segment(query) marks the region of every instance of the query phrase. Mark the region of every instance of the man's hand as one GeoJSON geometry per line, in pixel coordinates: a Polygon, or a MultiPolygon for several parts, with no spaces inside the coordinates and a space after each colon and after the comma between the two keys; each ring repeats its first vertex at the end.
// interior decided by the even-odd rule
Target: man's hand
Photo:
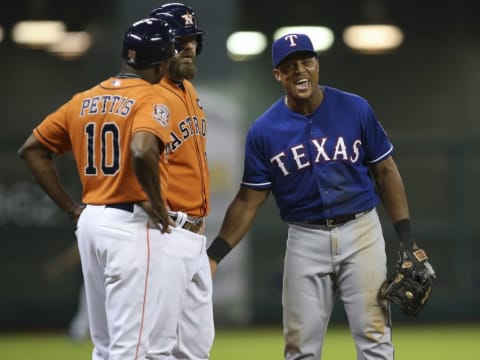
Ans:
{"type": "Polygon", "coordinates": [[[153,226],[158,229],[163,233],[171,233],[171,230],[169,226],[175,226],[175,224],[168,214],[165,204],[163,202],[160,204],[154,204],[157,206],[153,206],[151,202],[147,200],[148,201],[143,201],[138,204],[148,215],[150,219],[153,226]]]}
{"type": "Polygon", "coordinates": [[[76,204],[69,212],[68,214],[70,218],[74,223],[76,225],[80,216],[80,215],[85,208],[85,205],[83,204],[76,204]]]}

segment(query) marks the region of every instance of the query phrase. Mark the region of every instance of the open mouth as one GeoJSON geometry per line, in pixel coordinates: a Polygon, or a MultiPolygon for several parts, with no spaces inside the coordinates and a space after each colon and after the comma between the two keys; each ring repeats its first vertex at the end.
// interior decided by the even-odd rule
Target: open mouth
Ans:
{"type": "Polygon", "coordinates": [[[308,89],[310,85],[310,81],[307,79],[301,79],[295,82],[296,89],[297,88],[299,90],[306,90],[308,89]]]}

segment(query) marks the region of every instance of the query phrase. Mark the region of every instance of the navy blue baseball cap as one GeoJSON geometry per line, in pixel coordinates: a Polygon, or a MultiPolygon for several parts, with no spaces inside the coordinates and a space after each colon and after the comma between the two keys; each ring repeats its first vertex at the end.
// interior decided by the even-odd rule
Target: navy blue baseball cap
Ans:
{"type": "Polygon", "coordinates": [[[291,33],[293,34],[288,34],[281,37],[274,42],[272,46],[272,57],[274,69],[289,55],[296,52],[308,52],[312,53],[312,57],[316,55],[313,45],[310,39],[307,35],[298,33],[291,33]]]}

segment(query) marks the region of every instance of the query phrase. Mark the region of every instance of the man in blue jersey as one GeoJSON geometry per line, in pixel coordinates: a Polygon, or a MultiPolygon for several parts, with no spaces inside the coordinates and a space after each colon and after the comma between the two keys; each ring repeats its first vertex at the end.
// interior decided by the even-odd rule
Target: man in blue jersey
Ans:
{"type": "Polygon", "coordinates": [[[337,295],[343,301],[359,359],[394,359],[394,351],[391,339],[390,311],[386,301],[377,297],[387,274],[385,245],[380,221],[375,207],[381,201],[400,239],[409,246],[416,247],[410,229],[409,210],[403,183],[392,156],[393,146],[368,103],[363,97],[326,86],[319,86],[319,62],[310,39],[305,34],[289,34],[275,41],[272,50],[274,78],[283,86],[285,94],[268,109],[251,125],[246,138],[244,173],[240,189],[227,211],[219,233],[208,250],[213,274],[221,260],[248,232],[259,209],[271,192],[275,198],[282,220],[288,224],[282,299],[285,346],[284,355],[286,360],[320,358],[327,326],[337,295]]]}

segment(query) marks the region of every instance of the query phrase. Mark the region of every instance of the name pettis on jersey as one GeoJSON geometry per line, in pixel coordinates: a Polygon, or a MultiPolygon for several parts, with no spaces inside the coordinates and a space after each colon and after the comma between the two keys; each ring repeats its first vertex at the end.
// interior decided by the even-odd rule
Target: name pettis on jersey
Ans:
{"type": "MultiPolygon", "coordinates": [[[[358,162],[360,155],[360,148],[362,144],[361,140],[357,139],[349,146],[346,145],[343,137],[338,137],[335,144],[331,149],[330,155],[327,151],[326,146],[328,138],[312,139],[311,142],[314,146],[315,152],[315,156],[312,161],[315,163],[339,160],[349,161],[353,163],[358,162]]],[[[287,167],[286,160],[292,161],[296,168],[295,171],[312,165],[307,152],[305,144],[302,144],[291,147],[287,153],[283,151],[270,158],[270,162],[278,166],[278,167],[286,177],[291,173],[287,167]]]]}
{"type": "Polygon", "coordinates": [[[200,135],[204,137],[206,136],[207,129],[206,128],[206,119],[201,119],[199,122],[196,116],[192,117],[193,118],[188,117],[178,123],[178,132],[174,129],[172,130],[171,135],[173,139],[169,149],[173,152],[177,150],[187,139],[194,135],[200,135]]]}
{"type": "Polygon", "coordinates": [[[82,117],[86,115],[108,114],[116,114],[122,116],[128,116],[132,108],[135,103],[135,100],[130,98],[118,96],[119,95],[101,95],[83,99],[82,104],[80,111],[80,116],[82,117]]]}

